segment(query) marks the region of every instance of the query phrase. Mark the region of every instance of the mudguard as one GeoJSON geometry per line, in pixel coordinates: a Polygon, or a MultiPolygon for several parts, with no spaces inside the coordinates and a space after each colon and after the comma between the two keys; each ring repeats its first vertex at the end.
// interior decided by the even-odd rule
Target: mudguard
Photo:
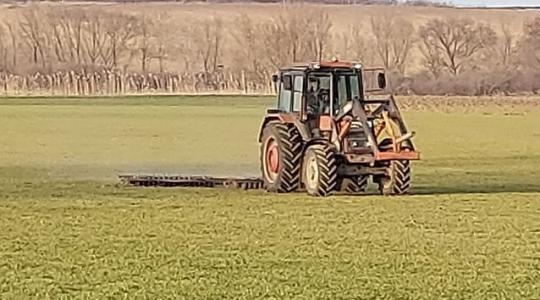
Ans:
{"type": "Polygon", "coordinates": [[[301,136],[304,141],[308,141],[311,139],[311,135],[306,125],[301,122],[298,116],[294,114],[284,113],[275,112],[275,110],[268,110],[266,115],[260,127],[258,137],[258,142],[261,143],[262,139],[263,132],[266,126],[271,123],[275,122],[285,124],[290,124],[294,125],[297,129],[301,136]]]}

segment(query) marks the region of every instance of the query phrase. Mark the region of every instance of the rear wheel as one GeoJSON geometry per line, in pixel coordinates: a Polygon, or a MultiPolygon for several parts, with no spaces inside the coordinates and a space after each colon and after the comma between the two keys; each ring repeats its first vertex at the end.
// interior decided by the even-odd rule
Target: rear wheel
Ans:
{"type": "Polygon", "coordinates": [[[294,126],[280,123],[269,123],[263,131],[260,162],[261,170],[266,191],[283,193],[295,191],[299,186],[302,142],[300,134],[294,126]]]}
{"type": "Polygon", "coordinates": [[[327,196],[336,188],[337,180],[337,163],[334,152],[330,146],[317,144],[309,147],[307,149],[304,156],[303,167],[303,176],[305,187],[308,193],[309,194],[315,196],[327,196]]]}
{"type": "Polygon", "coordinates": [[[411,173],[410,162],[407,160],[403,160],[401,161],[391,161],[387,169],[387,174],[379,178],[379,190],[382,195],[401,195],[405,194],[409,191],[410,187],[411,179],[411,173]]]}
{"type": "Polygon", "coordinates": [[[367,188],[368,182],[368,178],[370,177],[363,175],[365,176],[360,176],[349,178],[345,178],[341,179],[340,190],[343,192],[350,194],[357,194],[365,192],[367,188]]]}

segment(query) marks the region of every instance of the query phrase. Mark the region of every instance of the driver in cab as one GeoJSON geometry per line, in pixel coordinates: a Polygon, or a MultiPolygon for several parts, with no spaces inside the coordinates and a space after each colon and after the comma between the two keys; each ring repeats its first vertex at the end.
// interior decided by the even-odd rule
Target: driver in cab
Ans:
{"type": "Polygon", "coordinates": [[[325,88],[321,86],[321,81],[318,77],[310,76],[308,79],[307,104],[307,112],[308,116],[318,116],[322,114],[327,114],[330,110],[330,106],[329,99],[330,101],[329,92],[329,88],[325,88]]]}

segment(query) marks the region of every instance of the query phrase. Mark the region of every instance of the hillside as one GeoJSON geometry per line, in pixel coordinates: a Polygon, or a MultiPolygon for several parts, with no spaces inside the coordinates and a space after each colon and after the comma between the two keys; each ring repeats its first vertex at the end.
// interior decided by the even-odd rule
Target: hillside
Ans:
{"type": "MultiPolygon", "coordinates": [[[[113,69],[131,72],[167,72],[195,74],[202,71],[208,77],[220,70],[226,70],[226,76],[238,81],[243,80],[240,72],[245,71],[248,83],[263,84],[277,67],[292,61],[326,59],[335,56],[341,59],[360,60],[367,65],[381,65],[398,71],[401,76],[410,76],[427,71],[419,37],[418,29],[431,20],[465,20],[489,27],[496,35],[482,53],[468,59],[471,70],[475,64],[494,65],[500,63],[499,52],[505,51],[508,56],[516,54],[518,42],[524,34],[524,25],[539,15],[535,10],[475,9],[439,7],[370,5],[327,5],[309,4],[286,6],[279,4],[247,3],[212,4],[200,3],[174,3],[168,2],[146,3],[68,2],[70,3],[10,4],[0,5],[0,71],[18,74],[33,74],[60,70],[101,69],[113,69]],[[406,55],[398,67],[389,66],[382,60],[376,39],[383,35],[391,43],[408,42],[406,55]],[[290,53],[291,43],[298,43],[299,53],[290,53]],[[374,22],[379,28],[378,33],[373,29],[374,22]]],[[[212,80],[205,78],[205,86],[212,80]]]]}

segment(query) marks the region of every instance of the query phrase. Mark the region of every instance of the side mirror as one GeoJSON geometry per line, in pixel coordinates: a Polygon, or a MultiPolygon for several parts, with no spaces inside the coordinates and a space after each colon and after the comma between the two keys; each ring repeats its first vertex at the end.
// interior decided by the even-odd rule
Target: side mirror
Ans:
{"type": "Polygon", "coordinates": [[[292,91],[292,76],[288,75],[286,75],[282,77],[283,86],[284,90],[290,91],[291,89],[292,91]]]}
{"type": "Polygon", "coordinates": [[[277,83],[279,78],[278,75],[274,74],[273,76],[272,74],[272,81],[275,83],[277,83]]]}
{"type": "Polygon", "coordinates": [[[385,89],[387,85],[386,80],[385,74],[383,73],[378,73],[377,79],[378,83],[378,84],[379,89],[385,89]]]}

